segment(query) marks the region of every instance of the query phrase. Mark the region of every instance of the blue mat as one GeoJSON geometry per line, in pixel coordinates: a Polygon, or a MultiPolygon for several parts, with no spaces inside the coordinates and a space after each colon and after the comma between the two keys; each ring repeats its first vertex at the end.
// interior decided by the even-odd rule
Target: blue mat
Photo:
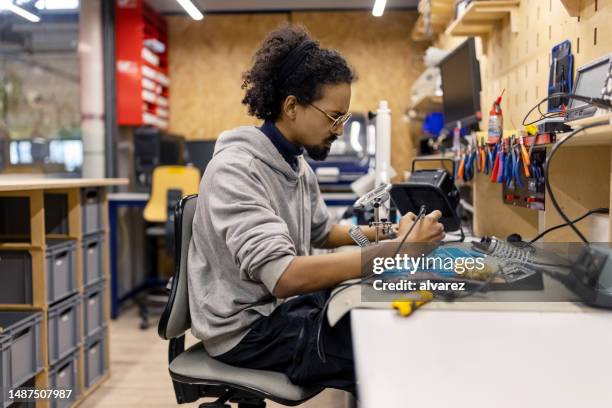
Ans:
{"type": "MultiPolygon", "coordinates": [[[[442,259],[443,262],[438,261],[430,267],[424,268],[420,267],[416,272],[433,273],[437,274],[443,277],[454,278],[458,276],[453,267],[445,267],[445,264],[448,264],[447,260],[452,259],[454,264],[454,260],[461,258],[482,258],[486,255],[476,251],[464,248],[442,246],[437,248],[427,255],[424,258],[442,259]]],[[[392,268],[394,269],[387,269],[383,272],[383,276],[398,275],[405,275],[409,272],[405,269],[392,268]]],[[[413,271],[415,269],[413,263],[409,260],[409,271],[413,271]]]]}

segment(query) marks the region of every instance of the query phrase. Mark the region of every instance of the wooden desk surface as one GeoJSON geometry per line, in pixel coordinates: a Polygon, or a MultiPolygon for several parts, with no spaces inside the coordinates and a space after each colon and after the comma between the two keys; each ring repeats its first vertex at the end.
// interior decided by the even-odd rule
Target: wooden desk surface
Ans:
{"type": "Polygon", "coordinates": [[[0,176],[0,192],[14,191],[59,189],[89,187],[101,187],[121,185],[128,185],[128,179],[124,178],[50,178],[19,176],[0,176]]]}

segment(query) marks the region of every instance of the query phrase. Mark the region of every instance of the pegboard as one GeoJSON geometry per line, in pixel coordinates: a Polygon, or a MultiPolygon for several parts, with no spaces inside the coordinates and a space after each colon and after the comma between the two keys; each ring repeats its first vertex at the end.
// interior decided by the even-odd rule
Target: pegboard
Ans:
{"type": "MultiPolygon", "coordinates": [[[[516,16],[519,29],[517,33],[511,33],[509,18],[504,19],[489,35],[477,41],[482,83],[481,106],[483,117],[481,128],[486,130],[489,110],[494,99],[505,89],[502,105],[505,129],[517,129],[530,108],[546,96],[552,47],[566,40],[571,40],[575,69],[594,59],[612,51],[612,0],[582,0],[578,2],[577,16],[572,18],[560,0],[521,0],[516,16]]],[[[561,205],[571,218],[575,218],[594,207],[610,207],[610,167],[611,155],[609,146],[593,147],[567,147],[555,159],[554,176],[551,180],[561,205]]],[[[504,237],[511,233],[517,232],[528,238],[547,228],[560,223],[560,218],[550,204],[543,212],[519,209],[502,203],[501,187],[488,182],[487,177],[476,177],[474,181],[475,233],[479,235],[493,235],[504,237]]],[[[575,235],[567,227],[546,237],[548,242],[576,241],[575,235]]],[[[436,46],[450,50],[463,41],[462,37],[451,37],[445,34],[439,37],[436,46]]],[[[588,222],[579,225],[586,232],[588,222]]]]}
{"type": "Polygon", "coordinates": [[[515,128],[519,126],[528,108],[546,96],[552,47],[566,40],[571,40],[574,57],[574,66],[578,67],[606,53],[612,52],[612,0],[582,0],[579,17],[570,17],[560,0],[522,0],[518,10],[519,33],[511,33],[508,19],[484,42],[480,58],[483,87],[481,97],[481,104],[483,111],[483,124],[488,122],[488,110],[493,100],[498,96],[502,89],[506,88],[505,99],[503,105],[506,128],[515,128]]]}

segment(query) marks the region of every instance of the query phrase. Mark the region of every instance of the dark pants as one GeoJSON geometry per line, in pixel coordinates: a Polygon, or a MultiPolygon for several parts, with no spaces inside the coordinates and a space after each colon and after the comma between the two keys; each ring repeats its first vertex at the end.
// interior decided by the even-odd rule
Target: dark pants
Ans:
{"type": "Polygon", "coordinates": [[[316,385],[345,390],[355,394],[355,377],[351,335],[350,318],[347,313],[332,329],[323,315],[323,307],[329,296],[329,290],[311,294],[298,296],[281,304],[267,317],[262,317],[252,325],[251,329],[238,345],[228,352],[215,358],[230,365],[248,368],[282,372],[296,385],[316,385]],[[317,333],[321,322],[321,347],[325,362],[318,356],[317,333]]]}

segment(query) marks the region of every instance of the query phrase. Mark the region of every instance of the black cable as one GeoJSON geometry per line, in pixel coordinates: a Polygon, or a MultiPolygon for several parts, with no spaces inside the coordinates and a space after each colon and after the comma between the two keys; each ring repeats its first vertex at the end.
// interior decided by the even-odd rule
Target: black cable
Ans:
{"type": "MultiPolygon", "coordinates": [[[[525,123],[527,119],[536,108],[541,112],[540,107],[541,104],[551,99],[558,98],[564,98],[575,99],[600,108],[605,109],[612,109],[612,103],[604,99],[600,98],[595,98],[578,95],[570,93],[553,93],[543,99],[536,105],[530,109],[523,119],[522,126],[527,126],[536,123],[543,118],[530,123],[525,123]]],[[[557,112],[553,112],[550,116],[544,118],[552,117],[563,116],[557,112]]]]}
{"type": "MultiPolygon", "coordinates": [[[[593,214],[598,214],[596,213],[605,214],[609,214],[609,208],[598,208],[589,211],[583,215],[571,221],[574,224],[593,214]]],[[[570,225],[567,222],[566,223],[560,224],[553,227],[549,228],[541,233],[531,240],[529,242],[530,244],[535,242],[547,234],[553,231],[570,225]]]]}
{"type": "MultiPolygon", "coordinates": [[[[316,337],[317,351],[318,357],[322,362],[326,362],[325,354],[321,336],[323,325],[325,321],[325,315],[331,301],[337,295],[350,287],[363,284],[372,278],[379,275],[372,273],[354,282],[341,284],[335,287],[335,291],[331,293],[329,297],[322,308],[316,337]]],[[[420,210],[415,220],[409,229],[403,237],[394,254],[393,258],[398,254],[402,246],[409,235],[425,214],[427,206],[423,205],[420,210]]]]}
{"type": "Polygon", "coordinates": [[[544,120],[554,118],[562,118],[566,116],[564,114],[560,114],[556,113],[554,114],[544,114],[539,118],[535,120],[528,123],[524,123],[523,126],[528,126],[536,124],[544,120]]]}
{"type": "Polygon", "coordinates": [[[540,118],[536,120],[529,123],[525,124],[525,126],[528,126],[539,122],[546,119],[558,117],[562,117],[564,116],[563,112],[554,112],[546,113],[542,112],[541,107],[541,103],[540,103],[536,105],[538,110],[539,115],[540,113],[540,118]]]}
{"type": "Polygon", "coordinates": [[[558,117],[564,117],[566,113],[560,112],[549,112],[545,113],[541,111],[540,107],[542,106],[538,104],[538,112],[540,113],[541,117],[541,118],[533,122],[529,123],[532,124],[541,120],[558,117]]]}
{"type": "Polygon", "coordinates": [[[549,168],[553,158],[558,149],[565,143],[579,133],[588,129],[596,127],[610,125],[610,121],[601,121],[587,125],[575,130],[566,137],[556,142],[553,146],[550,153],[545,162],[544,167],[544,177],[546,192],[556,210],[563,219],[575,232],[585,244],[589,244],[589,242],[562,210],[555,197],[550,184],[549,168]]]}

